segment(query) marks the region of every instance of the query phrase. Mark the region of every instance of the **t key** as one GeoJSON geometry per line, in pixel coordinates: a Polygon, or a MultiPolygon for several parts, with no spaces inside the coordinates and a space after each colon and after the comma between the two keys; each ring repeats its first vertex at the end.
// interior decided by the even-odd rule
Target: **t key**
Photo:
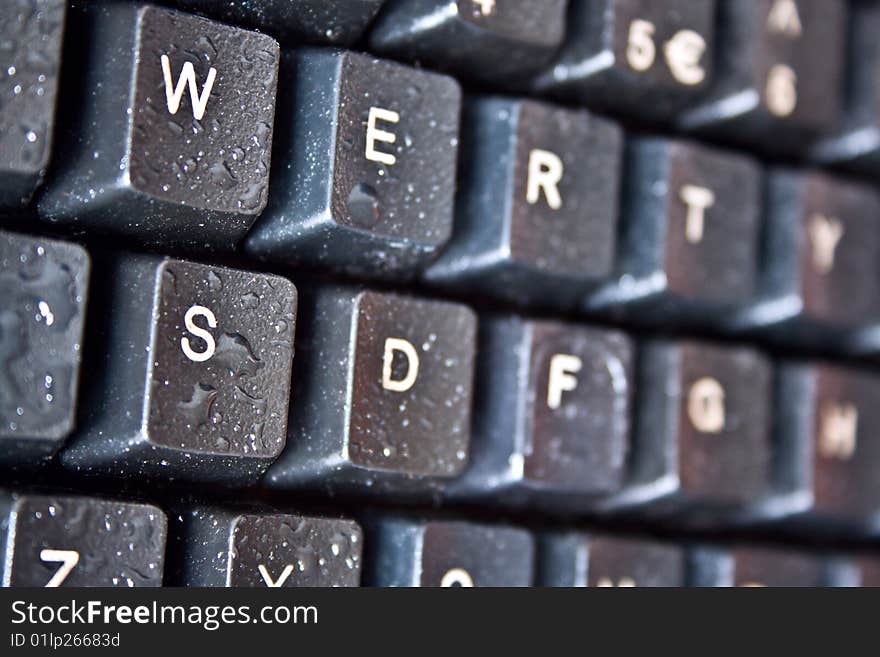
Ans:
{"type": "Polygon", "coordinates": [[[714,0],[695,2],[688,0],[574,0],[571,7],[566,41],[553,63],[534,83],[537,90],[570,98],[597,109],[634,114],[640,119],[667,120],[675,118],[676,112],[698,99],[712,79],[715,6],[714,0]]]}
{"type": "Polygon", "coordinates": [[[39,203],[39,212],[48,221],[129,236],[145,243],[230,248],[246,231],[266,204],[279,53],[278,43],[268,37],[174,11],[128,3],[90,4],[80,19],[86,53],[85,70],[70,72],[80,77],[79,119],[62,145],[66,156],[61,168],[39,203]]]}
{"type": "Polygon", "coordinates": [[[652,510],[679,512],[682,519],[714,522],[716,515],[755,511],[771,495],[771,373],[769,364],[761,355],[749,349],[723,347],[694,342],[674,343],[648,340],[640,350],[640,372],[637,384],[639,394],[629,486],[620,497],[621,502],[645,503],[660,500],[652,510]]]}
{"type": "Polygon", "coordinates": [[[96,328],[96,350],[107,356],[96,364],[82,428],[60,456],[64,466],[86,472],[135,473],[145,476],[231,482],[253,481],[258,478],[284,447],[291,371],[297,289],[287,280],[280,277],[154,257],[132,257],[111,263],[104,274],[109,284],[98,307],[113,309],[96,328]]]}
{"type": "Polygon", "coordinates": [[[450,245],[425,275],[429,283],[471,292],[475,290],[513,302],[571,306],[585,289],[610,275],[614,257],[623,134],[617,125],[584,112],[528,101],[486,97],[467,104],[463,122],[463,166],[457,204],[456,230],[450,245]]]}
{"type": "Polygon", "coordinates": [[[264,587],[355,587],[360,585],[361,568],[362,532],[358,524],[351,520],[309,517],[285,514],[243,514],[205,509],[197,509],[178,516],[176,531],[182,554],[180,561],[177,584],[189,586],[264,587]]]}
{"type": "Polygon", "coordinates": [[[755,162],[740,155],[660,138],[633,139],[628,145],[628,177],[624,187],[624,219],[615,280],[587,298],[586,306],[589,310],[615,316],[625,315],[632,321],[646,324],[681,323],[722,325],[736,310],[746,306],[755,293],[759,247],[761,196],[759,169],[755,162]]]}
{"type": "Polygon", "coordinates": [[[90,265],[89,256],[78,245],[0,232],[0,465],[33,465],[56,451],[74,427],[82,340],[90,265]]]}
{"type": "Polygon", "coordinates": [[[720,136],[731,141],[746,142],[765,151],[792,153],[802,152],[819,133],[832,127],[840,110],[846,19],[846,3],[841,0],[725,0],[719,3],[717,50],[723,54],[718,60],[713,84],[699,105],[681,116],[680,125],[686,129],[720,136]]]}
{"type": "Polygon", "coordinates": [[[387,518],[375,522],[368,533],[371,569],[368,582],[372,586],[442,587],[529,587],[533,582],[534,540],[528,532],[510,527],[481,525],[463,522],[430,521],[420,522],[394,518],[387,518]]]}
{"type": "Polygon", "coordinates": [[[486,81],[496,85],[505,81],[522,86],[522,80],[547,62],[561,43],[565,34],[566,0],[545,0],[541,2],[530,0],[405,0],[389,3],[371,30],[369,41],[371,50],[453,71],[459,76],[486,81]]]}
{"type": "Polygon", "coordinates": [[[374,277],[408,276],[434,258],[451,233],[461,93],[457,83],[451,78],[354,53],[305,49],[295,57],[295,97],[286,99],[285,119],[293,128],[278,138],[277,149],[280,154],[270,205],[248,239],[247,248],[254,256],[283,263],[307,263],[374,277]]]}
{"type": "Polygon", "coordinates": [[[305,331],[300,337],[300,343],[309,346],[298,355],[298,372],[288,432],[288,447],[268,473],[267,484],[274,487],[356,487],[363,491],[403,493],[422,492],[460,474],[466,463],[469,449],[471,396],[476,336],[476,318],[470,309],[461,305],[331,287],[304,302],[305,331]]]}
{"type": "Polygon", "coordinates": [[[57,88],[66,5],[66,0],[8,0],[0,14],[0,73],[3,89],[0,99],[0,210],[20,207],[28,202],[33,192],[41,181],[49,161],[55,115],[57,88]]]}
{"type": "Polygon", "coordinates": [[[269,34],[282,41],[351,45],[359,38],[386,0],[252,0],[248,2],[218,2],[214,0],[175,0],[181,8],[197,10],[229,23],[247,25],[269,34]]]}
{"type": "Polygon", "coordinates": [[[0,552],[4,557],[0,562],[3,586],[49,587],[69,586],[78,587],[156,587],[162,585],[167,521],[162,511],[151,505],[117,502],[81,497],[57,497],[0,493],[0,552]]]}
{"type": "Polygon", "coordinates": [[[515,504],[527,503],[568,508],[617,491],[623,482],[629,439],[634,351],[628,339],[621,333],[567,324],[507,318],[488,320],[482,323],[479,374],[470,466],[462,478],[450,485],[450,494],[515,504]]]}
{"type": "Polygon", "coordinates": [[[540,539],[540,583],[544,586],[569,587],[680,587],[685,585],[685,560],[684,551],[672,545],[645,540],[604,536],[589,536],[575,532],[560,534],[548,534],[540,539]]]}

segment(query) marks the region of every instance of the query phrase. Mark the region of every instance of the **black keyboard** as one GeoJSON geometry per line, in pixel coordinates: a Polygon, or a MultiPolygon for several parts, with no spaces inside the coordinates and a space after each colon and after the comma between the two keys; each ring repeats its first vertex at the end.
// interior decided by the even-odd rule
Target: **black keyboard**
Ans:
{"type": "Polygon", "coordinates": [[[158,0],[0,0],[0,571],[4,586],[879,586],[880,579],[880,305],[880,4],[851,0],[158,0]]]}

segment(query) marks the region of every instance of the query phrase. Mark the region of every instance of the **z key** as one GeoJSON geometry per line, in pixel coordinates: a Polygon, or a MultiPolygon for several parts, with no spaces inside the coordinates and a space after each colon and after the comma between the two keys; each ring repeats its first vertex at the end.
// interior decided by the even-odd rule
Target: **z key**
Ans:
{"type": "Polygon", "coordinates": [[[59,497],[24,494],[19,495],[0,492],[0,545],[5,546],[0,566],[3,586],[50,587],[156,587],[162,585],[167,521],[162,511],[151,505],[118,502],[82,497],[59,497]]]}

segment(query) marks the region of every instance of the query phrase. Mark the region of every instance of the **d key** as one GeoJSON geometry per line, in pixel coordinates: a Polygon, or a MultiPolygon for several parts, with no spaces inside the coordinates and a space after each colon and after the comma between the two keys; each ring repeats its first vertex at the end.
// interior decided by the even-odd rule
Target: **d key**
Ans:
{"type": "Polygon", "coordinates": [[[85,423],[60,456],[64,466],[83,472],[135,473],[144,476],[247,483],[257,479],[284,447],[291,371],[297,289],[287,280],[279,277],[168,259],[135,256],[110,263],[104,273],[108,284],[101,302],[113,310],[96,329],[96,349],[105,354],[87,394],[85,423]]]}

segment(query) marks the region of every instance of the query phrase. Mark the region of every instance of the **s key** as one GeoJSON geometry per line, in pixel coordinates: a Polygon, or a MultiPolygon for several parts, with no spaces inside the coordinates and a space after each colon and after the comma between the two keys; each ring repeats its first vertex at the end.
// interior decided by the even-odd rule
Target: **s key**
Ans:
{"type": "Polygon", "coordinates": [[[455,521],[414,521],[398,518],[385,518],[372,522],[368,530],[370,571],[367,580],[369,585],[387,587],[527,587],[533,585],[534,539],[527,531],[509,527],[484,525],[455,521]]]}
{"type": "Polygon", "coordinates": [[[253,256],[283,264],[304,263],[376,278],[409,277],[434,258],[451,234],[461,90],[452,78],[351,52],[305,49],[285,62],[296,85],[280,106],[290,130],[278,136],[276,167],[271,203],[248,238],[246,247],[253,256]]]}
{"type": "Polygon", "coordinates": [[[108,263],[102,275],[106,283],[96,307],[110,309],[94,329],[96,358],[82,426],[61,455],[62,464],[77,471],[243,483],[255,481],[284,447],[291,372],[297,289],[285,278],[156,257],[131,256],[108,263]]]}
{"type": "Polygon", "coordinates": [[[715,46],[721,55],[715,68],[713,84],[698,105],[681,115],[679,122],[684,129],[720,137],[729,141],[744,142],[759,149],[776,153],[794,154],[805,151],[812,140],[831,127],[838,118],[843,78],[844,48],[847,3],[842,0],[725,0],[718,3],[718,32],[715,46]]]}
{"type": "Polygon", "coordinates": [[[167,521],[162,511],[152,505],[118,502],[82,497],[50,496],[0,493],[0,552],[4,558],[0,562],[3,586],[49,587],[71,586],[76,587],[156,587],[162,585],[167,521]]]}
{"type": "Polygon", "coordinates": [[[78,113],[60,147],[66,156],[37,207],[46,221],[78,229],[123,235],[146,244],[230,249],[245,233],[266,204],[279,54],[278,44],[269,37],[178,12],[134,3],[90,3],[76,18],[76,32],[85,55],[84,70],[69,71],[79,82],[78,113]]]}
{"type": "Polygon", "coordinates": [[[469,454],[472,382],[476,344],[476,316],[464,305],[342,288],[325,288],[303,302],[301,343],[288,432],[288,447],[268,473],[266,484],[276,488],[356,488],[362,492],[408,494],[428,491],[461,474],[469,454]]]}
{"type": "Polygon", "coordinates": [[[89,255],[80,247],[73,244],[0,232],[0,465],[35,465],[58,449],[74,427],[90,266],[89,255]]]}
{"type": "Polygon", "coordinates": [[[715,1],[683,0],[573,0],[569,11],[568,32],[565,42],[552,63],[533,83],[538,91],[568,98],[602,111],[625,112],[643,120],[672,120],[680,110],[698,99],[712,80],[714,55],[715,1]]]}
{"type": "Polygon", "coordinates": [[[355,587],[360,585],[361,570],[362,534],[360,526],[352,520],[301,516],[292,514],[265,514],[239,513],[200,508],[182,513],[175,519],[174,530],[181,554],[175,583],[179,585],[206,587],[355,587]]]}

